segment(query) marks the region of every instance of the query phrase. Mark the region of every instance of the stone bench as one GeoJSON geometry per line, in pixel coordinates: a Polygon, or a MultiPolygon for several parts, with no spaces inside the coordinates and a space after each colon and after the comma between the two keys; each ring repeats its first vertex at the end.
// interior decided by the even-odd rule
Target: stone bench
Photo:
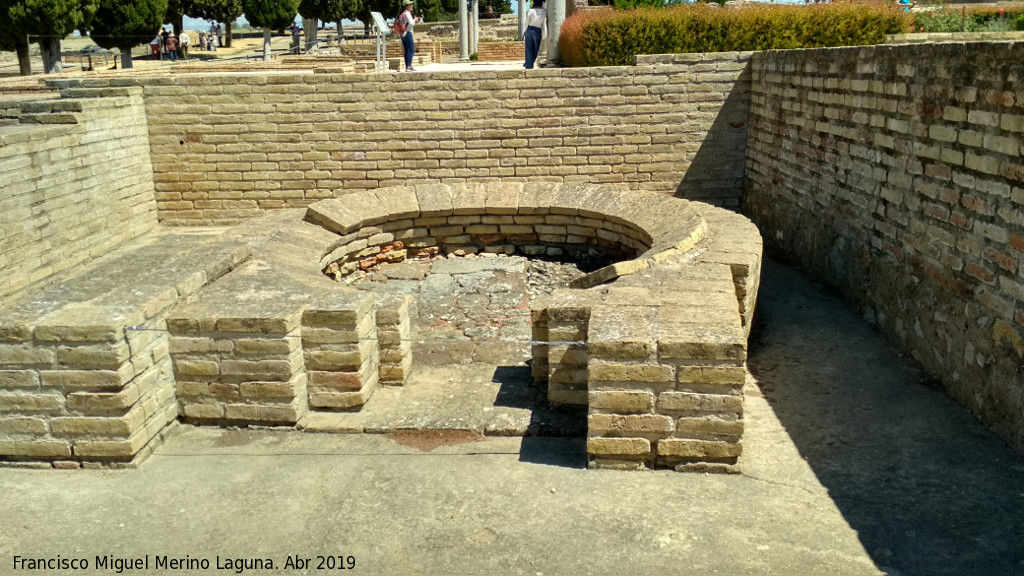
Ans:
{"type": "Polygon", "coordinates": [[[244,246],[194,235],[152,234],[140,238],[45,287],[17,295],[0,310],[0,461],[64,462],[69,466],[130,462],[148,451],[151,441],[179,416],[164,321],[170,310],[242,261],[248,255],[244,246]]]}

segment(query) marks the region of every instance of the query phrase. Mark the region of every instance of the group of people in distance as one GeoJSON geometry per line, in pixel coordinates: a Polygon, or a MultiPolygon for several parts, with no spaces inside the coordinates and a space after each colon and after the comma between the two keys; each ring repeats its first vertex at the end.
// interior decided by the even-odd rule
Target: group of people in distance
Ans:
{"type": "Polygon", "coordinates": [[[211,24],[208,32],[199,31],[199,49],[207,51],[216,51],[219,46],[223,45],[223,30],[221,24],[215,22],[211,24]]]}
{"type": "MultiPolygon", "coordinates": [[[[532,7],[527,14],[525,20],[526,27],[521,38],[525,47],[525,69],[533,69],[540,50],[541,42],[546,33],[546,11],[544,4],[545,0],[533,0],[532,7]]],[[[173,31],[163,28],[150,43],[151,59],[165,59],[176,62],[180,51],[181,58],[187,58],[191,39],[187,32],[183,30],[176,36],[173,31]]],[[[415,25],[423,21],[422,17],[413,16],[414,0],[404,0],[402,10],[396,19],[396,31],[400,36],[407,71],[416,71],[412,65],[415,48],[413,33],[415,25]]],[[[216,51],[221,42],[221,24],[212,23],[209,32],[199,31],[198,46],[200,50],[216,51]]],[[[301,28],[295,22],[290,28],[292,35],[292,48],[297,51],[301,32],[301,28]]]]}
{"type": "Polygon", "coordinates": [[[188,33],[183,30],[177,36],[173,31],[166,29],[162,29],[150,43],[150,55],[151,59],[165,59],[173,62],[177,60],[179,52],[182,58],[188,58],[188,50],[191,43],[191,39],[188,33]]]}
{"type": "MultiPolygon", "coordinates": [[[[166,28],[162,28],[150,43],[150,59],[177,61],[179,54],[182,59],[188,59],[188,51],[191,45],[191,37],[185,29],[176,35],[173,31],[166,28]]],[[[220,43],[221,31],[221,24],[215,23],[211,25],[209,33],[200,31],[198,35],[198,46],[199,50],[215,51],[220,43]]]]}

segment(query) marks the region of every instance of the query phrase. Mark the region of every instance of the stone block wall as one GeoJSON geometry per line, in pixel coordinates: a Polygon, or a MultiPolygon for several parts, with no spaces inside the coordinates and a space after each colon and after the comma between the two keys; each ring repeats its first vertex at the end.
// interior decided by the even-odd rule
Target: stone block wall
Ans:
{"type": "Polygon", "coordinates": [[[587,342],[592,303],[592,298],[575,291],[558,290],[545,300],[538,303],[531,312],[531,322],[534,342],[547,342],[533,345],[531,371],[536,382],[547,382],[548,389],[547,397],[550,404],[587,405],[588,383],[587,367],[589,358],[587,342]]]}
{"type": "MultiPolygon", "coordinates": [[[[72,327],[37,325],[5,329],[0,344],[0,453],[12,459],[65,461],[76,466],[80,461],[97,462],[130,461],[177,416],[177,407],[173,401],[174,389],[166,337],[161,331],[124,331],[113,325],[81,325],[72,327]]],[[[141,326],[151,328],[159,324],[160,319],[155,317],[141,326]]]]}
{"type": "Polygon", "coordinates": [[[940,380],[944,387],[987,425],[1019,449],[1024,449],[1024,287],[1021,277],[1024,258],[1024,163],[1020,160],[1024,138],[1024,94],[1018,84],[1024,43],[941,44],[810,50],[757,53],[752,60],[753,85],[745,194],[746,209],[767,240],[796,258],[855,303],[865,317],[940,380]]]}
{"type": "Polygon", "coordinates": [[[410,308],[411,296],[400,294],[386,294],[378,296],[376,308],[377,339],[379,343],[379,376],[381,384],[396,385],[403,385],[410,372],[412,363],[412,325],[410,317],[410,308]]]}
{"type": "MultiPolygon", "coordinates": [[[[589,251],[601,250],[606,257],[632,257],[648,249],[643,232],[629,225],[605,221],[598,217],[563,214],[455,214],[450,213],[399,219],[376,226],[366,226],[341,235],[337,246],[329,255],[327,272],[341,278],[358,269],[367,269],[383,261],[398,261],[407,255],[414,256],[440,253],[451,254],[474,254],[482,252],[534,256],[561,256],[567,254],[585,254],[589,251]],[[400,243],[402,250],[383,250],[400,243]]],[[[324,207],[314,215],[312,220],[325,223],[325,227],[339,232],[324,214],[334,211],[324,207]]],[[[341,203],[331,208],[344,208],[341,203]]]]}
{"type": "Polygon", "coordinates": [[[311,410],[359,410],[379,383],[379,350],[373,294],[336,284],[319,275],[313,262],[308,273],[322,284],[309,284],[292,276],[286,268],[275,268],[271,261],[252,261],[203,291],[197,301],[177,309],[167,322],[178,397],[183,417],[193,423],[295,425],[311,410]]]}
{"type": "Polygon", "coordinates": [[[84,270],[73,280],[26,293],[0,310],[0,461],[48,461],[63,467],[124,464],[146,456],[153,443],[179,415],[165,319],[174,306],[195,293],[245,256],[236,247],[202,243],[194,237],[164,237],[161,242],[122,247],[104,259],[100,266],[84,270]]]}
{"type": "Polygon", "coordinates": [[[90,91],[80,91],[73,99],[20,100],[18,115],[6,111],[3,116],[18,119],[19,123],[0,127],[0,270],[0,300],[33,282],[48,279],[151,229],[156,223],[156,210],[146,114],[140,89],[130,89],[108,98],[90,98],[90,91]]]}
{"type": "Polygon", "coordinates": [[[368,400],[380,381],[381,351],[378,341],[377,317],[373,308],[373,298],[365,294],[360,294],[361,301],[352,309],[330,310],[319,307],[305,311],[303,317],[302,344],[306,367],[310,377],[309,404],[312,409],[347,410],[359,408],[368,400]]]}
{"type": "MultiPolygon", "coordinates": [[[[546,365],[549,402],[588,406],[588,451],[591,467],[626,469],[656,467],[709,472],[735,472],[741,451],[747,332],[739,315],[733,273],[729,265],[703,259],[696,267],[673,262],[630,276],[599,290],[561,290],[544,299],[538,300],[533,311],[533,325],[545,333],[551,344],[534,348],[534,365],[546,365]]],[[[749,254],[760,260],[760,243],[753,237],[746,243],[749,254]]]]}
{"type": "Polygon", "coordinates": [[[182,415],[187,421],[196,423],[271,424],[295,424],[306,411],[306,374],[304,370],[298,317],[265,319],[261,322],[222,318],[210,324],[181,317],[172,318],[168,323],[175,376],[175,387],[182,415]]]}
{"type": "Polygon", "coordinates": [[[699,60],[613,68],[385,75],[350,74],[187,75],[158,78],[77,79],[60,81],[67,86],[141,85],[146,96],[157,201],[163,223],[208,224],[236,222],[268,210],[302,206],[356,190],[433,182],[446,183],[528,181],[612,183],[735,207],[739,205],[746,129],[745,111],[748,98],[748,53],[722,53],[699,60]]]}

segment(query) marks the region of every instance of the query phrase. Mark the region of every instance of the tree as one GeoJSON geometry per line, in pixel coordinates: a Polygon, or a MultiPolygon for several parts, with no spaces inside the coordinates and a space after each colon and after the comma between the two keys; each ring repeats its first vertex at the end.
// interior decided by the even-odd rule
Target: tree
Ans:
{"type": "Polygon", "coordinates": [[[357,19],[363,22],[366,33],[369,34],[372,21],[370,13],[374,11],[381,13],[385,19],[392,18],[398,15],[402,7],[401,0],[363,0],[359,8],[357,15],[357,19]]]}
{"type": "Polygon", "coordinates": [[[271,30],[276,29],[281,29],[292,23],[297,13],[298,0],[243,0],[243,11],[248,21],[255,26],[263,28],[264,36],[264,61],[270,61],[271,30]]]}
{"type": "Polygon", "coordinates": [[[29,52],[29,45],[27,36],[14,27],[12,22],[6,18],[0,12],[0,50],[7,51],[16,51],[19,64],[20,74],[26,76],[31,74],[31,64],[29,52]]]}
{"type": "Polygon", "coordinates": [[[192,0],[192,12],[186,12],[187,16],[225,23],[225,40],[224,47],[231,47],[231,27],[233,22],[243,14],[243,5],[242,0],[192,0]]]}
{"type": "MultiPolygon", "coordinates": [[[[59,73],[63,71],[61,60],[61,40],[76,29],[87,25],[87,16],[93,12],[95,0],[0,0],[0,27],[7,31],[3,36],[27,36],[30,40],[37,37],[43,59],[44,73],[59,73]]],[[[8,40],[17,47],[21,40],[8,40]]]]}
{"type": "Polygon", "coordinates": [[[121,52],[123,69],[132,68],[131,50],[136,46],[148,42],[157,33],[163,22],[167,9],[168,0],[101,0],[92,22],[92,38],[100,46],[107,49],[117,47],[121,52]]]}
{"type": "Polygon", "coordinates": [[[358,15],[360,0],[301,0],[298,9],[299,14],[305,18],[312,19],[312,31],[307,25],[307,40],[311,46],[317,42],[317,20],[324,22],[337,22],[340,42],[342,30],[342,19],[355,19],[358,15]]]}
{"type": "Polygon", "coordinates": [[[503,14],[511,14],[511,0],[480,0],[480,9],[482,14],[487,14],[492,10],[494,17],[499,17],[503,14]]]}
{"type": "Polygon", "coordinates": [[[185,15],[189,15],[194,11],[193,0],[168,0],[164,21],[172,24],[175,33],[179,35],[183,32],[183,19],[185,15]]]}
{"type": "Polygon", "coordinates": [[[421,10],[428,21],[440,21],[448,15],[454,15],[457,19],[458,7],[458,0],[417,0],[417,4],[416,9],[418,14],[421,10]]]}

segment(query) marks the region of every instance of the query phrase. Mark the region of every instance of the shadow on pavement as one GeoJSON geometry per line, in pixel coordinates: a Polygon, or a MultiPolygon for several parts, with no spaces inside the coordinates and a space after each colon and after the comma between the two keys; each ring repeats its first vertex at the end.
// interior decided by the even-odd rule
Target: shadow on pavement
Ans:
{"type": "Polygon", "coordinates": [[[524,462],[571,468],[585,468],[587,464],[586,449],[586,424],[587,412],[584,407],[553,408],[548,405],[544,390],[533,383],[529,366],[497,366],[491,381],[501,384],[494,404],[496,406],[529,409],[531,413],[530,423],[521,445],[519,461],[524,462]]]}
{"type": "Polygon", "coordinates": [[[834,296],[801,273],[766,258],[763,271],[758,322],[750,346],[749,369],[782,424],[878,567],[892,575],[995,575],[1024,574],[1024,457],[977,423],[967,410],[935,387],[933,381],[834,296]]]}

